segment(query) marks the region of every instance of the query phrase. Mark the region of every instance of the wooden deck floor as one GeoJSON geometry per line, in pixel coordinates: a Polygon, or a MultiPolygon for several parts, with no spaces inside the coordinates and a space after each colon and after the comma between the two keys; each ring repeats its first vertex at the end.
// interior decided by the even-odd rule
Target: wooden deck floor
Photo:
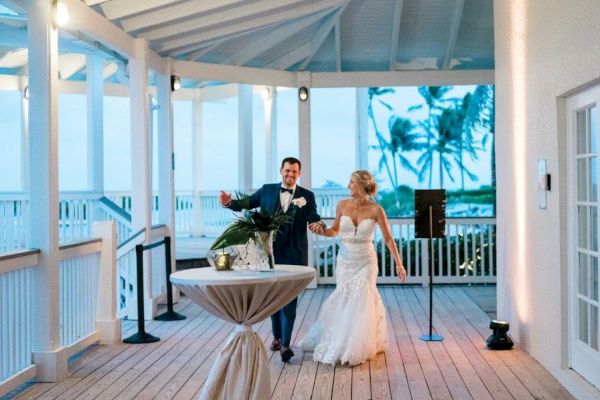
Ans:
{"type": "MultiPolygon", "coordinates": [[[[420,287],[379,287],[388,312],[391,348],[374,359],[356,367],[333,367],[313,362],[311,356],[295,349],[296,355],[289,364],[282,363],[278,353],[269,352],[272,377],[272,399],[474,399],[568,399],[572,398],[542,366],[519,348],[502,352],[487,350],[484,339],[489,335],[489,318],[460,287],[435,287],[434,324],[436,332],[446,337],[443,342],[422,342],[418,337],[428,330],[428,290],[420,287]]],[[[161,342],[144,345],[93,346],[70,362],[70,376],[58,383],[31,384],[12,394],[11,399],[196,399],[218,351],[234,327],[209,315],[185,297],[175,308],[188,316],[187,320],[175,322],[148,321],[146,328],[148,332],[161,337],[161,342]]],[[[305,291],[299,301],[294,338],[296,344],[315,319],[321,304],[333,289],[321,288],[305,291]]],[[[270,320],[254,326],[266,344],[270,343],[270,320]]],[[[127,321],[124,325],[123,338],[134,332],[134,323],[127,321]]]]}

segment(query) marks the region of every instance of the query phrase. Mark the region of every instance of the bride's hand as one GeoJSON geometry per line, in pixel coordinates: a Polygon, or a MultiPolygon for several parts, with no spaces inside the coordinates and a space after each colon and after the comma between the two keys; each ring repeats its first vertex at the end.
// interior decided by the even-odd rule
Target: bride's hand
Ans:
{"type": "Polygon", "coordinates": [[[403,265],[397,265],[396,270],[397,270],[397,274],[401,282],[402,283],[404,283],[406,281],[407,275],[406,270],[403,265]]]}

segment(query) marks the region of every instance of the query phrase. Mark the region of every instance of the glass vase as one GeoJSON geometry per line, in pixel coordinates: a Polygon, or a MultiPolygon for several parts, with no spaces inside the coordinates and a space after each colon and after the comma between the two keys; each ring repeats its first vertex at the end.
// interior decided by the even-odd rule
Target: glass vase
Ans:
{"type": "Polygon", "coordinates": [[[257,231],[255,237],[255,241],[259,255],[260,264],[258,269],[274,269],[273,243],[275,231],[257,231]]]}

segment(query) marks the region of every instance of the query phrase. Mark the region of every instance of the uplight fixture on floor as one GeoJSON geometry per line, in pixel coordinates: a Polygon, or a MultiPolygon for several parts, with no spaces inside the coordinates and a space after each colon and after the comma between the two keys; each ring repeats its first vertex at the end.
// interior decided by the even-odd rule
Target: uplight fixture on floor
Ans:
{"type": "Polygon", "coordinates": [[[181,87],[181,80],[179,76],[175,75],[171,75],[171,91],[176,91],[180,89],[181,87]]]}
{"type": "Polygon", "coordinates": [[[513,348],[513,343],[511,339],[507,334],[509,327],[509,323],[504,321],[496,320],[492,320],[490,323],[490,327],[493,331],[492,335],[489,336],[487,340],[487,347],[496,350],[507,350],[513,348]]]}

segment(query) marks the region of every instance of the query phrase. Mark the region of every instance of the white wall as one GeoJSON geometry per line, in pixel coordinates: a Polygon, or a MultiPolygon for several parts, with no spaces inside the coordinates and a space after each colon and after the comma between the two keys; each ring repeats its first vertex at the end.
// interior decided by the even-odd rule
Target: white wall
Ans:
{"type": "Polygon", "coordinates": [[[567,306],[566,178],[566,144],[564,98],[566,94],[600,79],[600,3],[596,0],[501,0],[494,3],[495,45],[497,103],[496,116],[498,231],[498,317],[511,323],[511,334],[531,355],[537,359],[578,398],[600,398],[600,392],[584,385],[577,388],[577,375],[567,369],[567,306]],[[548,159],[548,172],[552,174],[552,191],[548,193],[548,209],[540,210],[537,204],[537,159],[548,159]]]}

